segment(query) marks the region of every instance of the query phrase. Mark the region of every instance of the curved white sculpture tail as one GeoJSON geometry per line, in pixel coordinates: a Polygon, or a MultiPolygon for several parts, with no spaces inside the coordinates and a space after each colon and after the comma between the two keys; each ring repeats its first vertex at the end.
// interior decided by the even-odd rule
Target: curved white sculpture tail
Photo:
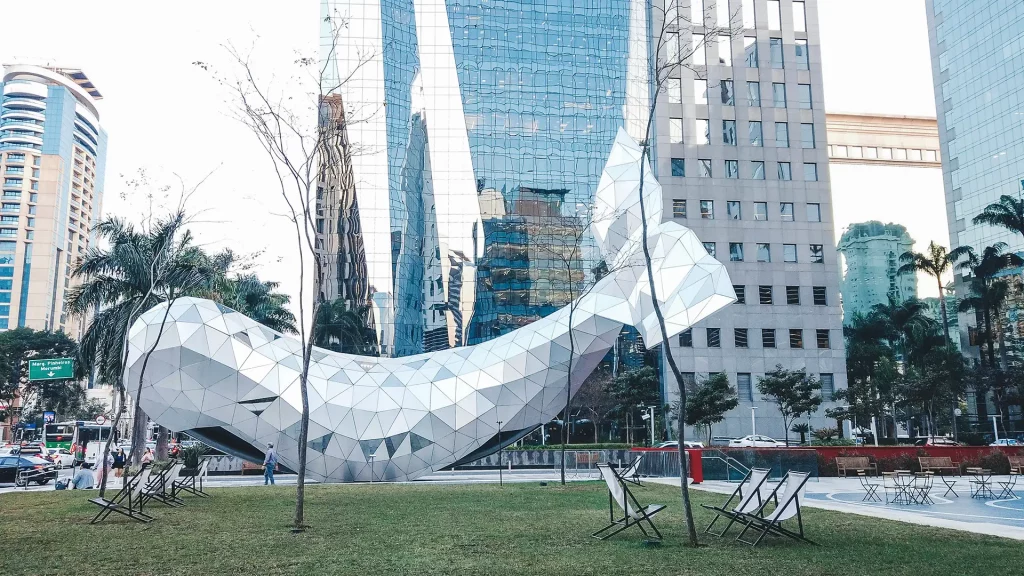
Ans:
{"type": "MultiPolygon", "coordinates": [[[[566,385],[574,392],[613,345],[624,324],[636,326],[649,347],[661,341],[640,244],[638,146],[621,130],[597,192],[599,219],[593,228],[611,269],[577,304],[571,332],[577,354],[569,374],[569,308],[564,308],[532,324],[482,344],[399,358],[361,357],[314,349],[309,374],[310,422],[307,467],[309,478],[325,481],[406,480],[495,451],[555,417],[564,405],[566,385]]],[[[183,298],[172,303],[169,318],[158,341],[166,304],[146,312],[131,328],[126,384],[134,396],[146,351],[153,349],[142,383],[141,407],[153,420],[175,431],[186,430],[229,452],[257,460],[268,442],[274,442],[284,466],[297,468],[300,405],[301,344],[296,339],[267,329],[237,312],[205,299],[183,298]]],[[[723,265],[707,254],[695,233],[673,222],[660,223],[662,191],[645,165],[645,207],[651,219],[649,242],[657,293],[672,337],[736,299],[723,265]]]]}

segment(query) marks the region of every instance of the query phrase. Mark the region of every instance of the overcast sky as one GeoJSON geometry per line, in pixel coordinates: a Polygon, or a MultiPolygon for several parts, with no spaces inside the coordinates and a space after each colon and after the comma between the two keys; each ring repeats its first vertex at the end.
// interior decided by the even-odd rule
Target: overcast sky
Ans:
{"type": "MultiPolygon", "coordinates": [[[[319,12],[319,0],[179,0],[175,2],[33,0],[3,3],[3,21],[32,24],[5,26],[0,38],[0,62],[20,61],[83,68],[106,98],[100,102],[101,122],[109,135],[104,212],[136,218],[147,208],[143,192],[124,185],[144,168],[153,182],[176,185],[178,176],[191,186],[212,172],[188,207],[201,215],[196,231],[202,242],[214,248],[228,245],[240,252],[257,254],[261,277],[281,282],[285,291],[294,294],[298,291],[294,245],[289,235],[289,224],[277,215],[284,209],[254,138],[226,114],[225,96],[206,72],[191,64],[198,59],[225,70],[226,58],[222,44],[231,42],[245,49],[255,43],[265,70],[280,69],[284,77],[296,54],[316,56],[319,12]]],[[[826,109],[834,111],[934,116],[923,0],[822,0],[819,4],[823,46],[826,109]]],[[[907,215],[893,206],[878,205],[876,220],[899,220],[907,215]]]]}

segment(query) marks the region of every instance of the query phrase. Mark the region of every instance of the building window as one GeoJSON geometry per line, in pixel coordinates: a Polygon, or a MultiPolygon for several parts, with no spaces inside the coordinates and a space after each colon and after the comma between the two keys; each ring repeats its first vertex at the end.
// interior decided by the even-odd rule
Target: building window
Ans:
{"type": "Polygon", "coordinates": [[[823,245],[817,244],[810,244],[810,263],[824,263],[823,249],[823,245]]]}
{"type": "Polygon", "coordinates": [[[742,23],[744,28],[749,29],[754,29],[756,26],[754,6],[754,0],[742,0],[742,4],[741,8],[742,14],[742,23]]]}
{"type": "Polygon", "coordinates": [[[731,66],[732,64],[731,37],[727,35],[718,35],[718,46],[719,64],[726,66],[731,66]]]}
{"type": "Polygon", "coordinates": [[[787,286],[786,289],[787,305],[800,305],[800,286],[787,286]]]}
{"type": "Polygon", "coordinates": [[[807,123],[801,123],[801,146],[805,149],[811,149],[815,148],[815,143],[814,128],[813,124],[807,123]]]}
{"type": "Polygon", "coordinates": [[[784,262],[791,263],[797,263],[797,249],[796,244],[783,244],[784,258],[784,262]]]}
{"type": "Polygon", "coordinates": [[[812,104],[811,88],[810,84],[798,84],[798,107],[802,109],[812,109],[812,104]]]}
{"type": "Polygon", "coordinates": [[[709,256],[716,257],[716,244],[713,242],[703,242],[703,245],[709,256]]]}
{"type": "Polygon", "coordinates": [[[789,202],[780,202],[780,219],[783,221],[794,221],[794,207],[793,203],[789,202]]]}
{"type": "Polygon", "coordinates": [[[782,148],[788,148],[789,146],[788,123],[782,122],[775,122],[775,134],[776,146],[782,148]]]}
{"type": "Polygon", "coordinates": [[[751,164],[752,168],[751,173],[751,178],[755,180],[765,180],[765,176],[764,161],[753,161],[751,164]]]}
{"type": "Polygon", "coordinates": [[[702,144],[707,145],[711,144],[710,129],[709,119],[696,119],[695,131],[701,140],[698,140],[698,144],[702,144]]]}
{"type": "Polygon", "coordinates": [[[785,83],[772,83],[773,106],[777,108],[786,108],[786,102],[785,83]]]}
{"type": "Polygon", "coordinates": [[[762,329],[762,346],[765,348],[776,348],[775,329],[762,329]]]}
{"type": "Polygon", "coordinates": [[[686,200],[673,199],[672,203],[673,213],[673,218],[679,218],[686,219],[686,200]]]}
{"type": "Polygon", "coordinates": [[[832,400],[835,391],[833,374],[829,373],[822,373],[820,376],[820,381],[822,386],[821,393],[822,400],[827,402],[832,400]]]}
{"type": "Polygon", "coordinates": [[[767,4],[768,30],[781,30],[781,9],[779,0],[768,0],[767,4]]]}
{"type": "Polygon", "coordinates": [[[688,329],[679,334],[679,347],[692,348],[693,345],[692,340],[692,329],[688,329]]]}
{"type": "Polygon", "coordinates": [[[788,162],[778,162],[778,179],[781,181],[789,181],[792,179],[791,168],[791,164],[788,162]]]}
{"type": "Polygon", "coordinates": [[[806,32],[805,2],[801,1],[794,1],[792,4],[794,32],[806,32]]]}
{"type": "Polygon", "coordinates": [[[735,120],[722,120],[723,134],[723,144],[737,146],[736,129],[736,125],[735,120]]]}
{"type": "Polygon", "coordinates": [[[706,328],[707,342],[707,348],[721,348],[720,337],[720,328],[706,328]]]}
{"type": "Polygon", "coordinates": [[[822,286],[812,286],[813,304],[817,306],[827,306],[827,294],[826,287],[822,286]]]}
{"type": "Polygon", "coordinates": [[[731,27],[731,17],[729,9],[729,5],[727,0],[716,0],[717,26],[724,29],[727,29],[731,27]]]}
{"type": "Polygon", "coordinates": [[[770,38],[770,63],[772,68],[779,69],[784,68],[783,45],[783,42],[781,38],[770,38]]]}
{"type": "Polygon", "coordinates": [[[747,373],[737,373],[737,394],[739,399],[751,402],[753,401],[753,392],[751,374],[747,373]]]}
{"type": "Polygon", "coordinates": [[[790,348],[795,348],[799,349],[803,348],[803,338],[802,329],[789,329],[789,340],[790,348]]]}
{"type": "Polygon", "coordinates": [[[747,36],[749,37],[744,37],[744,58],[746,67],[751,68],[758,68],[758,54],[756,38],[747,36]]]}
{"type": "Polygon", "coordinates": [[[725,174],[726,178],[735,179],[739,178],[738,160],[725,160],[725,174]]]}
{"type": "Polygon", "coordinates": [[[795,57],[797,65],[797,69],[802,70],[809,70],[809,61],[808,44],[807,40],[796,39],[795,42],[795,57]]]}
{"type": "Polygon", "coordinates": [[[757,258],[758,262],[769,263],[771,262],[770,249],[770,245],[767,243],[757,243],[757,258]]]}
{"type": "Polygon", "coordinates": [[[695,78],[694,83],[695,103],[699,105],[705,105],[708,103],[707,96],[708,86],[706,80],[696,79],[695,78]]]}
{"type": "Polygon", "coordinates": [[[733,80],[722,80],[720,84],[721,100],[724,105],[734,105],[734,101],[733,80]]]}
{"type": "Polygon", "coordinates": [[[666,89],[668,97],[668,103],[673,104],[677,104],[681,103],[681,83],[680,79],[674,78],[668,78],[666,84],[666,89]]]}
{"type": "MultiPolygon", "coordinates": [[[[817,164],[815,163],[804,163],[804,181],[818,181],[817,164]]],[[[808,220],[811,221],[821,221],[820,220],[808,220]]]]}
{"type": "Polygon", "coordinates": [[[826,329],[817,329],[816,332],[817,347],[820,349],[830,349],[830,330],[826,329]]]}
{"type": "Polygon", "coordinates": [[[714,204],[712,200],[700,200],[700,207],[701,219],[714,219],[714,204]]]}
{"type": "Polygon", "coordinates": [[[743,251],[743,243],[729,243],[730,261],[737,262],[741,262],[744,260],[743,251]]]}
{"type": "Polygon", "coordinates": [[[756,220],[764,221],[768,220],[767,202],[754,202],[755,211],[754,218],[756,220]]]}
{"type": "Polygon", "coordinates": [[[755,81],[747,81],[747,105],[753,107],[761,107],[760,83],[755,81]]]}
{"type": "Polygon", "coordinates": [[[741,205],[740,201],[727,201],[727,218],[734,220],[741,220],[741,205]]]}
{"type": "Polygon", "coordinates": [[[685,177],[685,163],[684,159],[680,158],[671,158],[671,172],[672,176],[677,177],[685,177]]]}
{"type": "Polygon", "coordinates": [[[40,166],[41,164],[41,157],[37,156],[33,156],[33,166],[40,166]]]}
{"type": "Polygon", "coordinates": [[[698,159],[699,167],[699,177],[706,178],[712,178],[712,167],[710,159],[698,159]]]}
{"type": "Polygon", "coordinates": [[[750,121],[748,124],[748,129],[750,145],[758,147],[763,146],[763,142],[762,123],[759,121],[750,121]]]}
{"type": "Polygon", "coordinates": [[[810,222],[821,222],[821,209],[819,203],[808,203],[806,208],[807,216],[807,220],[810,222]]]}
{"type": "Polygon", "coordinates": [[[735,328],[734,331],[734,346],[737,348],[748,348],[748,329],[744,328],[735,328]]]}
{"type": "Polygon", "coordinates": [[[773,304],[773,287],[770,285],[759,285],[759,303],[763,305],[769,305],[773,304]]]}
{"type": "Polygon", "coordinates": [[[683,142],[683,133],[682,126],[684,121],[680,118],[671,118],[669,121],[670,143],[675,144],[683,142]]]}
{"type": "MultiPolygon", "coordinates": [[[[692,61],[694,66],[706,66],[706,51],[705,49],[704,34],[692,34],[692,61]]],[[[695,23],[703,21],[702,20],[694,20],[695,23]]],[[[700,6],[696,2],[694,6],[700,6]]]]}

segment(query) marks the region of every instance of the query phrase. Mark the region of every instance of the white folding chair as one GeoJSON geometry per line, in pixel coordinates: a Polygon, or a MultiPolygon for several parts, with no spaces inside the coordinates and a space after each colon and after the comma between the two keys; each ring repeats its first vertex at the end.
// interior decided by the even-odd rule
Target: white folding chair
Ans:
{"type": "Polygon", "coordinates": [[[642,507],[626,486],[625,481],[607,464],[597,464],[609,492],[609,525],[591,535],[599,539],[606,539],[633,526],[637,527],[649,538],[653,538],[648,529],[654,533],[656,540],[662,540],[662,536],[651,518],[667,506],[655,504],[642,507]],[[622,512],[617,516],[616,509],[622,512]]]}
{"type": "Polygon", "coordinates": [[[776,502],[776,508],[770,513],[765,514],[765,509],[768,505],[768,501],[764,502],[754,513],[740,513],[739,521],[746,524],[736,540],[755,546],[768,534],[780,535],[808,543],[815,544],[804,536],[800,503],[804,493],[806,483],[809,478],[808,473],[790,471],[786,476],[785,483],[778,486],[773,493],[773,497],[776,502]],[[788,530],[782,526],[783,521],[796,517],[799,531],[788,530]],[[749,529],[759,533],[753,541],[743,540],[743,536],[749,529]],[[778,496],[779,489],[785,485],[785,490],[778,496]]]}
{"type": "Polygon", "coordinates": [[[715,517],[703,532],[718,536],[724,536],[735,522],[739,519],[739,515],[745,513],[752,513],[761,508],[765,500],[764,496],[768,496],[771,492],[765,494],[766,482],[770,473],[770,469],[763,469],[755,468],[750,470],[733,493],[729,497],[723,505],[719,507],[702,504],[702,507],[715,513],[715,517]],[[730,519],[728,525],[719,533],[712,532],[712,528],[718,520],[723,517],[730,519]],[[740,500],[734,505],[730,504],[737,498],[740,500]]]}

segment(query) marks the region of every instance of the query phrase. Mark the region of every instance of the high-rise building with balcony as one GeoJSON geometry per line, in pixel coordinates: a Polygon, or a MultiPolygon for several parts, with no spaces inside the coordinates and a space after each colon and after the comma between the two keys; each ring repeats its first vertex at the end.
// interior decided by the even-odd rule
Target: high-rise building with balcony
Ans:
{"type": "Polygon", "coordinates": [[[757,392],[757,379],[779,364],[786,368],[803,368],[823,381],[824,405],[809,419],[814,427],[830,425],[823,412],[832,405],[831,393],[847,384],[839,288],[839,257],[835,250],[816,1],[776,0],[693,0],[681,3],[661,60],[673,49],[689,55],[684,66],[668,80],[658,108],[657,138],[657,172],[665,192],[665,214],[697,232],[708,250],[726,265],[740,301],[683,334],[674,350],[679,368],[697,381],[711,373],[724,372],[738,392],[740,403],[716,429],[716,434],[739,436],[751,433],[751,411],[756,409],[757,432],[780,437],[786,434],[776,408],[757,392]]]}
{"type": "Polygon", "coordinates": [[[0,85],[0,170],[3,174],[2,199],[0,206],[0,329],[23,327],[64,331],[78,339],[82,326],[63,311],[64,298],[73,281],[71,271],[75,260],[87,250],[93,240],[93,228],[101,213],[107,136],[100,124],[96,103],[102,95],[81,70],[23,65],[5,65],[0,85]]]}
{"type": "MultiPolygon", "coordinates": [[[[343,296],[358,286],[357,299],[373,303],[373,319],[383,354],[402,355],[489,339],[568,303],[567,287],[592,275],[596,254],[584,243],[579,262],[560,275],[560,250],[551,250],[552,230],[584,219],[619,128],[638,141],[646,140],[646,123],[655,93],[650,58],[653,48],[698,47],[688,65],[665,84],[656,109],[652,166],[665,191],[665,213],[697,232],[733,276],[741,302],[695,328],[671,348],[690,378],[726,371],[742,402],[716,431],[729,435],[749,434],[750,407],[759,407],[764,433],[781,435],[781,419],[756,391],[756,379],[777,364],[804,369],[823,379],[826,399],[846,382],[826,145],[815,1],[771,0],[670,0],[653,7],[648,0],[552,0],[542,3],[502,0],[483,3],[460,0],[323,0],[321,17],[328,107],[343,101],[346,137],[348,153],[324,182],[320,247],[361,245],[361,256],[325,254],[328,262],[350,263],[366,280],[344,284],[344,274],[326,273],[325,297],[343,296]],[[334,205],[358,206],[357,222],[334,215],[334,205]],[[331,21],[341,26],[340,47],[334,48],[331,21]],[[350,197],[331,183],[354,188],[354,202],[333,200],[350,197]],[[660,37],[665,12],[677,18],[660,37]]],[[[815,426],[827,425],[822,409],[811,420],[815,426]]],[[[675,385],[666,386],[667,403],[675,393],[675,385]]]]}
{"type": "Polygon", "coordinates": [[[917,297],[917,278],[915,274],[899,274],[900,255],[913,249],[914,242],[903,225],[895,224],[886,224],[876,221],[852,224],[844,231],[837,247],[844,260],[841,288],[844,324],[849,324],[856,314],[867,315],[876,304],[900,303],[917,297]]]}

